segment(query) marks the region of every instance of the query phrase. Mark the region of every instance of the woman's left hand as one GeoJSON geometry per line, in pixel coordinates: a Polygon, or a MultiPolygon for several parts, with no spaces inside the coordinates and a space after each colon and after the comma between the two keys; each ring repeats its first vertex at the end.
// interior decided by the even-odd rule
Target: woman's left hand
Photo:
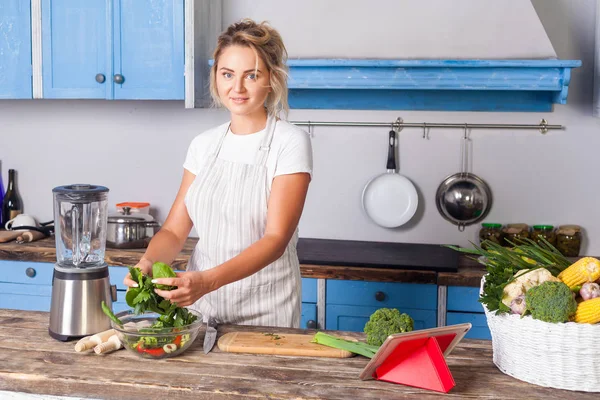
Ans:
{"type": "Polygon", "coordinates": [[[176,272],[176,278],[158,278],[151,281],[155,284],[160,284],[178,287],[172,290],[163,290],[155,289],[155,293],[167,299],[181,307],[189,306],[195,302],[204,295],[212,291],[210,288],[211,284],[207,278],[207,273],[200,271],[193,271],[189,272],[176,272]]]}

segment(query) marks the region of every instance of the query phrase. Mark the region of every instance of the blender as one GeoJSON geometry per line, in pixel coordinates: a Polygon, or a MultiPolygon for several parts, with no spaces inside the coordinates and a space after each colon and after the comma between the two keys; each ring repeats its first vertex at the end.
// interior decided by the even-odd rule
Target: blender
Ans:
{"type": "Polygon", "coordinates": [[[101,186],[85,184],[77,184],[53,188],[55,235],[57,262],[54,267],[49,327],[50,336],[61,341],[76,339],[110,329],[110,320],[103,312],[101,306],[102,300],[112,309],[112,302],[116,300],[116,286],[110,285],[108,266],[104,261],[107,225],[108,199],[108,188],[101,186]]]}

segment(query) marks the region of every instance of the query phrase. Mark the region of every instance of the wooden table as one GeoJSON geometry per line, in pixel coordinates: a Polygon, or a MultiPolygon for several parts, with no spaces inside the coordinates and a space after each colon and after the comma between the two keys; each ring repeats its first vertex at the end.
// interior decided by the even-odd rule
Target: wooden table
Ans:
{"type": "MultiPolygon", "coordinates": [[[[379,381],[361,381],[357,377],[369,360],[360,356],[347,359],[338,359],[237,354],[220,352],[217,347],[206,356],[201,350],[203,336],[202,332],[188,351],[179,357],[163,360],[144,360],[125,350],[101,356],[74,352],[74,342],[64,343],[51,339],[47,334],[48,314],[40,312],[26,312],[0,309],[0,390],[25,393],[111,399],[183,399],[192,398],[229,399],[252,398],[287,399],[369,399],[438,398],[445,396],[452,398],[523,399],[598,399],[598,394],[574,392],[545,388],[525,383],[503,374],[493,365],[490,341],[464,340],[448,358],[448,363],[457,385],[448,395],[379,381]]],[[[266,332],[265,327],[219,326],[219,334],[237,330],[266,332]]],[[[303,332],[295,329],[278,329],[277,332],[303,332]]],[[[362,333],[343,333],[362,339],[362,333]]]]}

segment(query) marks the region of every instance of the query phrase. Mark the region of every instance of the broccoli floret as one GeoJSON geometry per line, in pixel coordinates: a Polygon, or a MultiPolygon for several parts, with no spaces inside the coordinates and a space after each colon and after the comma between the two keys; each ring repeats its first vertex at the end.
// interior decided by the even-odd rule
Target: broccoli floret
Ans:
{"type": "Polygon", "coordinates": [[[577,303],[569,287],[564,282],[557,282],[547,281],[527,291],[525,297],[527,310],[531,312],[533,318],[547,322],[557,323],[568,322],[571,317],[575,314],[577,307],[577,303]]]}
{"type": "Polygon", "coordinates": [[[367,343],[370,345],[381,346],[388,336],[392,334],[412,331],[414,327],[414,321],[408,314],[404,313],[401,314],[398,309],[382,308],[377,310],[371,315],[369,321],[365,324],[364,332],[367,336],[367,343]]]}

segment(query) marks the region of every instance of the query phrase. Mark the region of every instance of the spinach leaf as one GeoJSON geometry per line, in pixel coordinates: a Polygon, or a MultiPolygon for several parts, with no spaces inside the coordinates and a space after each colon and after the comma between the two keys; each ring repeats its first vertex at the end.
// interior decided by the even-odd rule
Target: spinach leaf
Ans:
{"type": "MultiPolygon", "coordinates": [[[[155,262],[152,267],[152,274],[153,278],[172,278],[176,277],[176,275],[169,265],[159,262],[155,262]]],[[[171,290],[175,287],[171,286],[162,284],[157,284],[156,287],[160,290],[171,290]]]]}

